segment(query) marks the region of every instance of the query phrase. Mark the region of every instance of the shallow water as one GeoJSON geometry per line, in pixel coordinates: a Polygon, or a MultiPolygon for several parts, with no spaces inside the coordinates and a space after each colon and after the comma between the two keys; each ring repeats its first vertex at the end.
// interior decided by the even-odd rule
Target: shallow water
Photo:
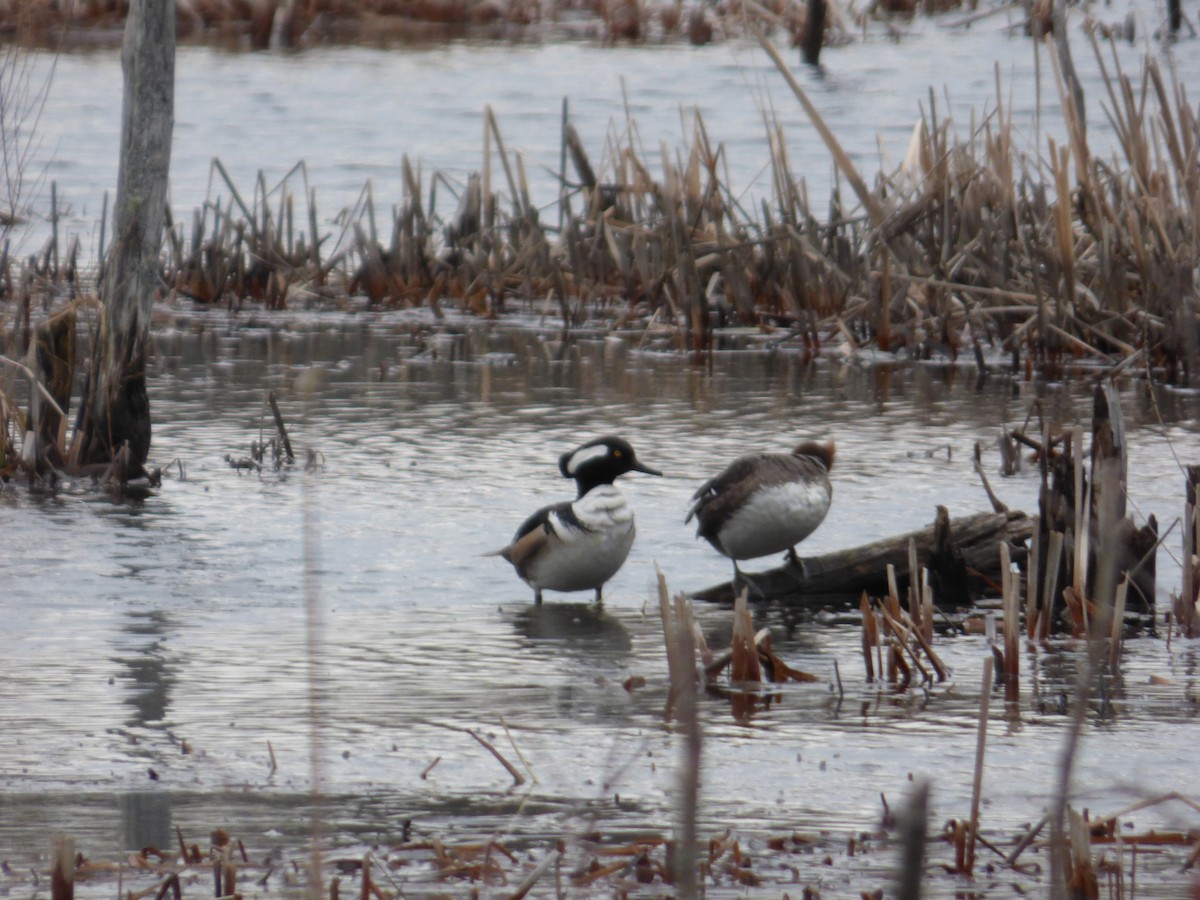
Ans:
{"type": "MultiPolygon", "coordinates": [[[[1088,421],[1087,391],[1034,386],[947,366],[896,367],[749,349],[717,354],[712,376],[623,337],[583,337],[564,344],[534,328],[502,329],[456,322],[432,328],[411,314],[285,320],[272,329],[214,314],[183,317],[156,339],[153,461],[170,467],[163,487],[141,503],[117,503],[79,491],[41,497],[13,487],[0,492],[6,552],[0,623],[0,855],[22,873],[46,852],[52,832],[69,831],[92,859],[147,845],[174,847],[176,826],[193,842],[224,826],[255,854],[295,852],[319,820],[333,852],[360,857],[365,847],[398,843],[407,819],[416,837],[467,840],[497,834],[517,847],[602,831],[611,837],[662,832],[671,823],[679,738],[663,724],[666,670],[654,583],[657,564],[674,590],[698,589],[728,578],[729,567],[682,523],[691,491],[722,462],[750,448],[784,448],[803,433],[837,438],[834,510],[802,549],[809,556],[926,525],[940,502],[956,516],[988,508],[970,461],[977,440],[997,491],[1013,508],[1035,509],[1035,473],[1000,479],[992,441],[1003,425],[1021,422],[1036,399],[1059,421],[1088,421]],[[638,517],[638,542],[598,610],[582,595],[551,595],[540,609],[504,561],[481,555],[502,545],[529,510],[570,494],[554,465],[558,454],[594,433],[621,432],[664,477],[631,475],[621,483],[638,517]],[[269,427],[265,389],[277,391],[297,452],[320,451],[318,470],[246,475],[227,466],[269,427]],[[533,777],[522,788],[464,730],[477,729],[533,777]],[[645,688],[625,690],[630,676],[645,677],[645,688]],[[310,765],[314,721],[321,751],[310,765]]],[[[892,851],[846,856],[846,836],[877,829],[886,802],[900,807],[914,777],[932,780],[934,825],[969,812],[984,637],[943,637],[937,648],[954,671],[953,684],[895,695],[865,683],[857,628],[840,619],[766,606],[755,611],[784,660],[821,680],[782,688],[745,718],[725,695],[705,698],[701,834],[732,829],[750,842],[797,831],[826,834],[820,852],[798,860],[800,880],[763,858],[771,895],[811,883],[834,896],[885,885],[892,851]]],[[[1077,767],[1074,802],[1098,816],[1169,790],[1191,790],[1199,660],[1194,643],[1142,636],[1129,641],[1120,672],[1093,707],[1077,767]]],[[[1068,647],[1026,654],[1024,694],[1016,716],[993,697],[982,819],[989,838],[1004,843],[1042,813],[1054,786],[1076,656],[1068,647]]],[[[1181,505],[1182,480],[1171,454],[1195,445],[1198,397],[1128,384],[1122,388],[1131,448],[1130,489],[1140,515],[1156,512],[1165,529],[1181,505]]],[[[1194,812],[1170,804],[1131,816],[1137,830],[1194,827],[1194,812]]],[[[1178,896],[1183,875],[1165,875],[1156,889],[1153,860],[1140,862],[1142,896],[1178,896]]],[[[729,641],[729,610],[702,606],[698,617],[714,647],[729,641]]],[[[1160,601],[1180,579],[1169,550],[1160,553],[1160,601]]],[[[109,881],[80,887],[107,897],[109,881]]]]}

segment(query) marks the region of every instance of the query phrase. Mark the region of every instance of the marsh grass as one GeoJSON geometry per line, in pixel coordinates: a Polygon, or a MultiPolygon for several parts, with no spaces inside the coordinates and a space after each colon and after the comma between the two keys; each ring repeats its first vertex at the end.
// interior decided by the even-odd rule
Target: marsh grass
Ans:
{"type": "MultiPolygon", "coordinates": [[[[1151,59],[1136,78],[1120,69],[1108,45],[1092,38],[1108,87],[1102,104],[1118,146],[1111,159],[1095,156],[1064,92],[1067,144],[1050,141],[1043,159],[1019,154],[998,75],[995,108],[960,136],[930,102],[901,167],[869,179],[857,171],[772,47],[764,43],[824,140],[848,194],[836,189],[825,217],[810,208],[803,179],[791,170],[780,123],[763,123],[770,154],[770,196],[750,209],[729,187],[724,147],[712,143],[701,115],[681,148],[643,149],[634,121],[611,131],[596,163],[581,145],[564,103],[560,187],[555,198],[532,197],[521,153],[511,149],[492,110],[484,113],[483,166],[464,185],[402,159],[403,194],[383,200],[366,184],[356,204],[329,217],[302,163],[273,187],[260,175],[247,192],[214,160],[210,198],[185,222],[171,223],[163,254],[164,299],[238,308],[427,308],[437,317],[452,309],[491,319],[520,311],[567,331],[584,324],[653,330],[654,344],[701,356],[722,326],[747,325],[814,353],[830,341],[922,358],[1003,356],[1015,371],[1053,376],[1077,362],[1151,372],[1169,383],[1191,384],[1197,359],[1197,232],[1200,221],[1200,126],[1183,85],[1169,82],[1151,59]]],[[[29,309],[50,308],[89,291],[90,281],[78,273],[77,248],[47,249],[30,260],[9,259],[4,273],[8,333],[28,334],[29,309]]]]}
{"type": "MultiPolygon", "coordinates": [[[[1066,146],[1050,141],[1044,159],[1019,154],[998,75],[995,108],[961,136],[940,116],[932,96],[902,166],[869,179],[857,171],[770,43],[763,43],[821,135],[853,203],[838,189],[824,218],[810,207],[803,179],[791,170],[781,124],[763,123],[770,154],[770,196],[748,209],[727,183],[724,147],[713,144],[699,114],[683,147],[653,153],[642,147],[634,121],[611,131],[596,164],[579,142],[564,103],[559,195],[533,198],[520,152],[511,150],[492,110],[484,112],[483,166],[463,185],[402,160],[403,194],[381,201],[367,183],[353,207],[328,217],[302,163],[273,187],[260,175],[247,192],[214,160],[209,199],[185,222],[171,222],[163,253],[165,298],[232,307],[428,307],[436,317],[449,308],[491,318],[522,310],[569,330],[584,323],[656,329],[659,344],[700,355],[711,347],[714,328],[747,324],[815,352],[829,340],[921,358],[1002,355],[1018,370],[1054,375],[1075,362],[1152,369],[1168,383],[1191,383],[1197,354],[1196,289],[1200,127],[1183,85],[1166,81],[1156,62],[1148,59],[1137,79],[1120,69],[1109,46],[1092,37],[1108,88],[1102,104],[1119,148],[1110,160],[1095,156],[1065,91],[1066,146]]],[[[27,260],[7,259],[3,276],[13,329],[35,309],[69,301],[91,286],[79,273],[78,250],[54,245],[27,260]]]]}
{"type": "MultiPolygon", "coordinates": [[[[1064,91],[1068,144],[1049,142],[1045,159],[1019,154],[998,76],[994,110],[958,136],[931,100],[901,167],[868,180],[856,169],[771,44],[763,44],[822,136],[853,203],[838,188],[824,219],[810,207],[804,182],[790,168],[781,125],[766,121],[771,189],[758,208],[747,207],[728,185],[725,148],[712,144],[701,115],[681,148],[646,152],[634,121],[611,130],[596,163],[581,144],[564,103],[558,196],[534,198],[520,152],[511,149],[492,110],[484,111],[482,168],[461,184],[402,160],[403,193],[382,203],[368,182],[354,205],[329,218],[302,162],[275,186],[260,175],[246,191],[214,160],[209,199],[185,222],[170,222],[162,253],[162,301],[242,309],[426,308],[437,319],[450,311],[497,320],[516,312],[566,334],[583,325],[641,333],[640,345],[703,360],[723,327],[751,326],[771,344],[814,354],[833,342],[848,351],[877,350],[913,359],[973,359],[982,374],[1002,358],[1016,374],[1058,377],[1069,365],[1138,372],[1171,384],[1193,384],[1198,352],[1196,273],[1200,260],[1200,125],[1182,84],[1168,82],[1152,59],[1135,79],[1108,59],[1109,45],[1092,40],[1108,86],[1102,106],[1118,139],[1111,159],[1096,157],[1064,91]]],[[[22,358],[41,318],[73,303],[94,304],[94,275],[80,270],[77,246],[60,251],[53,237],[45,249],[1,271],[6,356],[22,358]]],[[[16,466],[12,390],[8,392],[4,469],[16,466]]]]}

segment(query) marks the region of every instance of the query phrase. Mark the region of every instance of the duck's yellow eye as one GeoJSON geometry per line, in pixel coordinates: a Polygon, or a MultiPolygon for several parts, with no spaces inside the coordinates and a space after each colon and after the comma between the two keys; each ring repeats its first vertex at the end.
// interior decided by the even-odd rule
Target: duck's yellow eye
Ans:
{"type": "Polygon", "coordinates": [[[622,457],[622,451],[618,450],[614,450],[613,452],[614,456],[618,458],[622,457]]]}

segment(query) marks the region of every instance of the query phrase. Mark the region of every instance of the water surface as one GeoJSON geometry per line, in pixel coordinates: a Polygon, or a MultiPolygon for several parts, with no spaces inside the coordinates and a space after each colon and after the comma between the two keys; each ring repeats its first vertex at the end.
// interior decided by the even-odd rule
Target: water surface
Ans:
{"type": "MultiPolygon", "coordinates": [[[[1002,427],[1023,421],[1035,400],[1060,422],[1088,422],[1087,390],[1035,386],[948,366],[864,366],[830,354],[814,362],[794,352],[732,351],[715,356],[712,375],[621,336],[583,336],[565,343],[542,331],[454,323],[432,326],[409,314],[285,320],[268,329],[214,315],[186,316],[160,334],[151,388],[156,424],[152,457],[169,470],[164,486],[142,502],[116,503],[83,490],[39,495],[12,486],[0,493],[6,552],[0,623],[0,846],[8,860],[34,866],[56,831],[72,832],[89,858],[175,843],[176,826],[193,842],[224,826],[257,853],[300,853],[316,819],[335,854],[396,845],[405,831],[452,842],[496,835],[538,853],[561,837],[663,833],[672,823],[679,738],[664,723],[666,668],[655,591],[656,565],[674,590],[699,589],[727,578],[730,567],[682,523],[692,490],[727,459],[751,449],[783,449],[803,434],[836,438],[834,509],[802,550],[807,555],[855,545],[930,523],[937,503],[959,516],[988,508],[970,461],[977,440],[998,493],[1014,508],[1035,509],[1036,473],[1001,479],[992,442],[1002,427]],[[640,529],[633,552],[597,610],[584,595],[551,595],[541,608],[503,560],[481,555],[504,544],[529,510],[572,493],[555,468],[558,453],[606,431],[621,433],[665,476],[622,479],[640,529]],[[244,474],[225,463],[271,430],[263,392],[276,390],[297,452],[318,451],[318,469],[244,474]],[[531,776],[522,788],[464,730],[477,729],[531,776]]],[[[847,857],[845,839],[880,826],[883,798],[897,808],[917,777],[933,781],[933,823],[968,813],[985,638],[944,636],[937,648],[954,671],[953,683],[896,695],[865,682],[857,628],[842,619],[764,605],[754,613],[788,663],[818,676],[818,683],[786,686],[748,718],[735,717],[727,695],[704,699],[703,835],[731,829],[751,842],[798,831],[822,835],[839,862],[831,871],[805,856],[799,879],[764,855],[770,896],[810,883],[834,894],[884,885],[892,852],[847,857]]],[[[1072,801],[1097,816],[1192,782],[1198,657],[1192,642],[1135,637],[1089,718],[1072,801]]],[[[984,796],[985,833],[1002,844],[1040,815],[1053,791],[1077,656],[1068,646],[1027,652],[1025,692],[1014,716],[994,697],[984,796]]],[[[1196,397],[1126,384],[1122,393],[1131,440],[1130,490],[1138,512],[1169,524],[1181,504],[1182,479],[1172,454],[1195,444],[1196,397]]],[[[1137,830],[1188,827],[1190,812],[1168,805],[1133,816],[1137,830]]],[[[730,611],[704,606],[699,620],[714,647],[728,641],[730,611]]],[[[1160,553],[1160,601],[1180,577],[1167,548],[1160,553]]],[[[1153,862],[1141,862],[1146,891],[1154,890],[1153,862]]],[[[1178,874],[1160,896],[1178,896],[1178,874]]]]}

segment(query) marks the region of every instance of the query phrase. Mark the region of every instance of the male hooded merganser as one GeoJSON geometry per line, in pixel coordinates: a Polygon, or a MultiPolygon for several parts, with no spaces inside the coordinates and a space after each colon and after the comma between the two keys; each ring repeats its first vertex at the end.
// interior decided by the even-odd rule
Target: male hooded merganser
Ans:
{"type": "Polygon", "coordinates": [[[535,591],[535,602],[542,603],[542,590],[567,591],[594,590],[596,602],[601,602],[603,585],[618,571],[628,556],[635,536],[634,517],[623,496],[613,483],[618,476],[633,471],[659,476],[661,472],[639,463],[631,445],[623,439],[611,436],[593,440],[560,457],[559,467],[563,477],[574,478],[578,488],[577,499],[544,507],[533,514],[520,526],[510,544],[498,552],[535,591]]]}
{"type": "Polygon", "coordinates": [[[764,453],[742,456],[729,465],[724,471],[704,484],[693,496],[693,505],[685,521],[697,517],[699,537],[704,537],[717,551],[733,560],[735,579],[741,575],[737,562],[785,551],[792,562],[800,566],[794,546],[811,534],[825,518],[831,503],[832,488],[828,475],[835,456],[835,442],[804,441],[790,453],[764,453]]]}

